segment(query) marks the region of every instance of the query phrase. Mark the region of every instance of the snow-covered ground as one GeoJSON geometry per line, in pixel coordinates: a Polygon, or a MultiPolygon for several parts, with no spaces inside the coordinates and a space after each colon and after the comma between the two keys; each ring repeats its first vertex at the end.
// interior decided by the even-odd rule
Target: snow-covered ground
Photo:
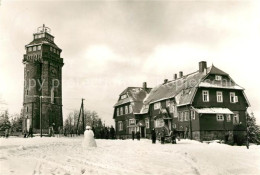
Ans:
{"type": "Polygon", "coordinates": [[[176,145],[168,144],[162,145],[158,143],[153,145],[150,140],[133,141],[131,140],[97,140],[97,148],[82,149],[81,144],[83,137],[69,138],[42,138],[36,137],[34,138],[7,138],[9,139],[0,138],[0,174],[6,175],[11,174],[23,175],[30,174],[61,174],[65,175],[90,174],[156,174],[203,174],[207,175],[216,174],[251,174],[260,175],[260,146],[251,146],[249,150],[244,146],[242,147],[236,146],[230,146],[222,144],[214,143],[207,144],[189,140],[181,140],[176,145]]]}

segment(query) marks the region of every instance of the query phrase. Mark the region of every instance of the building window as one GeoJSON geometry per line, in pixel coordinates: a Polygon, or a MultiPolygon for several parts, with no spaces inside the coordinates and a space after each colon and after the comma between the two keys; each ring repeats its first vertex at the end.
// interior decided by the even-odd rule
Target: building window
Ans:
{"type": "Polygon", "coordinates": [[[184,112],[180,112],[180,121],[183,121],[184,112]]]}
{"type": "Polygon", "coordinates": [[[37,50],[41,50],[41,45],[39,45],[38,47],[37,45],[37,50]]]}
{"type": "Polygon", "coordinates": [[[209,91],[207,90],[203,90],[202,93],[203,102],[209,102],[209,91]]]}
{"type": "Polygon", "coordinates": [[[191,117],[194,121],[195,119],[195,111],[193,110],[191,110],[191,117]]]}
{"type": "Polygon", "coordinates": [[[224,121],[224,117],[223,114],[218,114],[216,115],[217,121],[224,121]]]}
{"type": "Polygon", "coordinates": [[[154,110],[160,109],[161,107],[161,103],[159,102],[155,103],[154,104],[154,110]]]}
{"type": "Polygon", "coordinates": [[[190,112],[186,111],[184,113],[185,117],[184,115],[184,120],[187,121],[189,120],[189,113],[190,112]]]}
{"type": "Polygon", "coordinates": [[[30,94],[29,93],[28,89],[27,91],[26,89],[26,95],[30,94]]]}
{"type": "Polygon", "coordinates": [[[145,124],[146,128],[149,128],[149,119],[147,117],[145,120],[145,124]]]}
{"type": "Polygon", "coordinates": [[[121,121],[118,122],[118,127],[119,131],[122,131],[123,129],[123,122],[121,121]]]}
{"type": "Polygon", "coordinates": [[[128,97],[127,96],[126,94],[122,95],[121,95],[120,99],[124,99],[128,97]]]}
{"type": "Polygon", "coordinates": [[[125,106],[125,114],[128,114],[128,106],[125,106]]]}
{"type": "Polygon", "coordinates": [[[163,127],[164,125],[164,120],[162,119],[158,119],[154,121],[154,124],[156,128],[163,127]]]}
{"type": "Polygon", "coordinates": [[[123,115],[123,107],[120,107],[120,115],[123,115]]]}
{"type": "Polygon", "coordinates": [[[170,107],[170,100],[166,100],[166,107],[170,107]]]}
{"type": "Polygon", "coordinates": [[[221,91],[217,91],[217,102],[223,102],[223,93],[221,91]]]}
{"type": "Polygon", "coordinates": [[[231,115],[229,114],[227,114],[226,118],[227,116],[227,122],[230,122],[231,120],[231,115]]]}
{"type": "Polygon", "coordinates": [[[215,75],[215,80],[220,81],[222,80],[222,76],[218,75],[215,75]]]}
{"type": "Polygon", "coordinates": [[[32,51],[32,47],[28,47],[28,52],[31,52],[32,51]]]}
{"type": "Polygon", "coordinates": [[[132,113],[133,111],[132,107],[133,106],[129,105],[129,113],[132,113]]]}
{"type": "Polygon", "coordinates": [[[135,125],[135,119],[129,119],[129,125],[135,125]]]}
{"type": "Polygon", "coordinates": [[[50,47],[50,51],[52,51],[52,47],[50,47]]]}
{"type": "Polygon", "coordinates": [[[239,124],[239,113],[238,112],[234,112],[233,119],[233,124],[239,124]]]}
{"type": "Polygon", "coordinates": [[[238,102],[238,98],[235,94],[235,92],[230,92],[230,101],[231,103],[235,103],[238,102]]]}
{"type": "Polygon", "coordinates": [[[177,126],[174,122],[172,126],[175,130],[177,127],[177,126]]]}
{"type": "Polygon", "coordinates": [[[35,46],[33,46],[33,51],[36,51],[37,47],[35,46]]]}
{"type": "Polygon", "coordinates": [[[120,115],[119,110],[119,108],[117,108],[116,112],[117,110],[117,116],[119,116],[120,115]]]}

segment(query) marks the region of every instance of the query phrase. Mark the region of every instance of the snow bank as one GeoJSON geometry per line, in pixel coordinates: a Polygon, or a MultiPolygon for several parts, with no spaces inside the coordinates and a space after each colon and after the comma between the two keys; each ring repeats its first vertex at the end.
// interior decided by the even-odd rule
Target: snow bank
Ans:
{"type": "Polygon", "coordinates": [[[255,145],[251,146],[249,150],[246,147],[232,146],[216,143],[201,143],[196,141],[184,140],[179,141],[176,145],[168,144],[162,145],[158,143],[153,145],[150,140],[133,141],[131,140],[96,140],[98,147],[94,149],[88,148],[84,149],[80,146],[84,137],[68,138],[18,138],[0,139],[0,160],[1,174],[31,174],[64,174],[68,175],[81,174],[170,174],[203,174],[207,175],[216,174],[260,174],[260,147],[255,145]]]}

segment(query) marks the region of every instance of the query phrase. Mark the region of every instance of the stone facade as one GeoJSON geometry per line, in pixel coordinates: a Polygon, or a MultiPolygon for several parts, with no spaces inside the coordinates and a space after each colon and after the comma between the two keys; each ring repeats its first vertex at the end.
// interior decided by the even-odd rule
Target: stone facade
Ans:
{"type": "Polygon", "coordinates": [[[40,133],[40,126],[42,126],[43,133],[48,133],[49,127],[53,126],[56,131],[58,127],[63,126],[62,101],[62,66],[64,65],[63,60],[60,56],[61,50],[54,42],[54,37],[49,33],[49,29],[44,26],[39,28],[37,33],[34,34],[34,38],[32,42],[25,46],[26,50],[23,60],[24,68],[24,89],[23,114],[24,120],[23,127],[23,131],[27,130],[28,131],[31,126],[34,133],[40,133]]]}

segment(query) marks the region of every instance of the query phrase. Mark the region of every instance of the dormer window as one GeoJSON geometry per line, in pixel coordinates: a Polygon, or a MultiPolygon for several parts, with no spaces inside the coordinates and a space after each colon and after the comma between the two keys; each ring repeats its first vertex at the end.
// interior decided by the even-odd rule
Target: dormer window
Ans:
{"type": "Polygon", "coordinates": [[[218,75],[215,75],[215,80],[220,81],[222,80],[222,76],[218,75]]]}
{"type": "Polygon", "coordinates": [[[125,93],[123,96],[122,94],[120,99],[124,99],[128,97],[127,96],[125,93]]]}

